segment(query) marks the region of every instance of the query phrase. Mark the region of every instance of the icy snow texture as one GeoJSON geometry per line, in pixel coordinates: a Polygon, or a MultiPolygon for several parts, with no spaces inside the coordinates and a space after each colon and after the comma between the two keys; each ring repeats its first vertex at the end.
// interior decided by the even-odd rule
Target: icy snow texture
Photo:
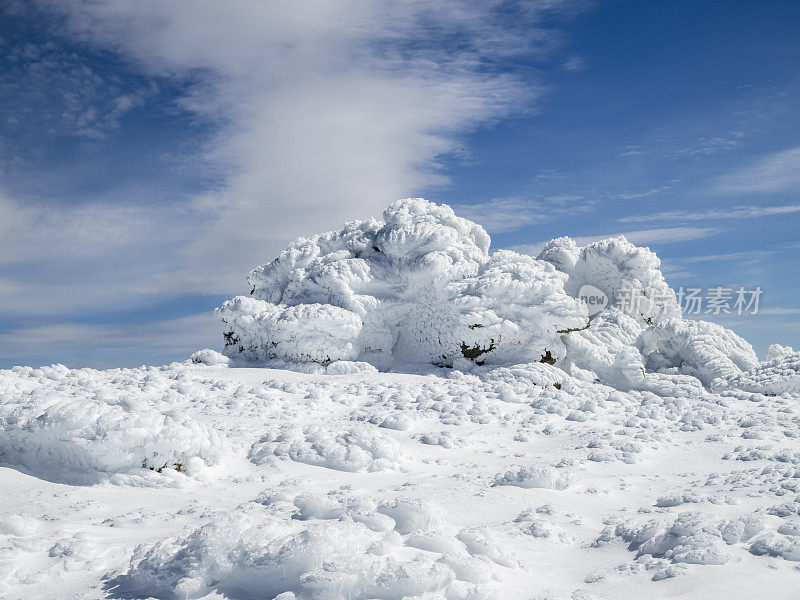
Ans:
{"type": "Polygon", "coordinates": [[[731,377],[754,368],[760,363],[751,345],[731,331],[711,322],[673,319],[658,324],[644,332],[642,341],[643,353],[647,360],[649,368],[660,371],[674,371],[694,376],[706,384],[718,377],[731,377]]]}
{"type": "Polygon", "coordinates": [[[541,252],[538,258],[551,263],[560,271],[569,275],[565,288],[568,294],[577,296],[582,286],[591,285],[605,292],[611,303],[625,305],[628,313],[644,324],[651,324],[661,319],[681,316],[675,294],[667,285],[660,270],[660,259],[647,248],[636,247],[622,236],[596,241],[580,249],[569,237],[558,238],[549,242],[541,252]]]}
{"type": "Polygon", "coordinates": [[[528,488],[566,489],[573,482],[570,474],[543,464],[535,464],[533,465],[512,467],[496,475],[492,485],[497,486],[514,486],[528,488]]]}
{"type": "Polygon", "coordinates": [[[265,464],[272,457],[289,458],[295,461],[343,471],[375,471],[400,466],[403,458],[401,449],[396,442],[377,431],[358,429],[342,432],[333,431],[323,426],[314,426],[302,428],[295,426],[284,426],[265,435],[250,449],[249,456],[255,464],[265,464]]]}
{"type": "Polygon", "coordinates": [[[310,514],[302,514],[309,506],[310,498],[297,496],[293,502],[301,511],[302,518],[288,521],[269,514],[265,516],[223,516],[214,523],[199,528],[182,539],[160,543],[132,558],[130,571],[113,581],[118,593],[145,589],[161,597],[181,599],[205,597],[210,588],[237,597],[322,599],[333,598],[466,598],[485,599],[500,597],[493,593],[495,573],[503,567],[514,568],[519,564],[503,547],[503,541],[486,528],[458,530],[441,519],[431,519],[435,509],[421,501],[380,504],[343,498],[316,499],[327,501],[327,511],[313,510],[310,514]]]}
{"type": "MultiPolygon", "coordinates": [[[[618,389],[651,389],[678,381],[648,376],[652,373],[692,375],[708,387],[716,379],[727,380],[759,364],[749,343],[716,324],[682,320],[674,292],[666,285],[657,255],[618,236],[579,247],[566,236],[550,241],[537,258],[505,250],[489,253],[489,237],[480,226],[458,216],[448,207],[413,198],[391,204],[382,219],[349,223],[342,230],[296,240],[272,262],[250,272],[251,296],[233,298],[217,310],[217,316],[225,325],[226,355],[238,363],[372,364],[380,369],[423,363],[469,369],[476,365],[555,364],[575,377],[588,381],[599,380],[618,389]],[[589,321],[587,309],[578,297],[587,284],[604,292],[611,302],[589,321]]],[[[220,359],[204,355],[193,359],[205,363],[220,359]]]]}
{"type": "MultiPolygon", "coordinates": [[[[749,541],[765,529],[765,519],[757,515],[747,515],[737,519],[716,521],[703,517],[697,513],[685,512],[679,514],[673,522],[664,527],[656,521],[651,521],[641,526],[617,525],[612,534],[610,528],[604,531],[596,543],[601,544],[612,536],[621,537],[631,544],[630,549],[637,551],[639,556],[648,555],[658,558],[666,558],[675,563],[719,565],[732,561],[732,556],[727,546],[749,541]]],[[[766,536],[756,541],[751,548],[761,548],[766,536]]],[[[765,548],[760,554],[771,552],[765,548]]]]}
{"type": "Polygon", "coordinates": [[[539,361],[543,356],[562,358],[565,350],[559,331],[584,327],[588,321],[582,305],[563,290],[567,277],[547,262],[504,250],[489,257],[489,237],[479,225],[456,216],[449,207],[415,199],[393,203],[385,212],[383,222],[372,220],[350,223],[344,229],[296,241],[273,262],[253,270],[248,279],[253,288],[251,297],[237,297],[225,303],[216,314],[226,324],[227,356],[258,361],[277,358],[289,361],[326,363],[339,360],[361,360],[385,368],[395,363],[429,363],[451,365],[462,359],[489,364],[539,361]]]}
{"type": "Polygon", "coordinates": [[[796,352],[790,347],[784,347],[774,345],[769,348],[767,360],[748,372],[733,374],[727,381],[714,383],[722,387],[727,386],[747,391],[773,395],[784,394],[800,394],[800,352],[796,352]]]}
{"type": "MultiPolygon", "coordinates": [[[[796,589],[800,511],[800,405],[797,394],[769,395],[723,386],[713,391],[685,373],[652,373],[618,388],[543,363],[474,367],[468,372],[431,367],[409,374],[358,371],[336,375],[186,362],[159,368],[103,371],[57,367],[0,371],[2,423],[0,473],[0,598],[52,598],[54,589],[67,598],[262,598],[325,600],[332,598],[503,599],[596,597],[635,598],[689,596],[712,597],[719,581],[736,583],[726,598],[792,598],[796,589]],[[7,454],[8,441],[25,437],[24,444],[7,454]],[[84,462],[73,460],[76,447],[86,448],[84,462]],[[680,577],[678,589],[655,582],[680,577]],[[150,455],[153,471],[137,462],[150,455]]],[[[606,314],[607,327],[626,327],[633,319],[606,314]]]]}
{"type": "Polygon", "coordinates": [[[218,463],[224,450],[223,438],[205,424],[183,416],[178,406],[172,405],[168,410],[173,391],[180,386],[180,379],[152,368],[129,371],[94,371],[90,369],[72,370],[60,365],[37,369],[17,367],[0,377],[0,457],[1,463],[20,466],[42,477],[58,481],[91,482],[112,474],[135,473],[167,469],[196,473],[197,467],[218,463]],[[149,393],[144,398],[131,396],[129,389],[132,384],[149,393]]]}

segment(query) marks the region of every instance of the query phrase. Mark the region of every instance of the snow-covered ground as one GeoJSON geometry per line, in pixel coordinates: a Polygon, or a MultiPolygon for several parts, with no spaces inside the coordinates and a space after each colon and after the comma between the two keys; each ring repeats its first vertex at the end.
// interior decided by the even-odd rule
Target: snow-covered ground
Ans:
{"type": "Polygon", "coordinates": [[[775,345],[762,363],[746,341],[716,325],[682,319],[654,254],[618,238],[579,248],[565,237],[551,242],[537,259],[505,251],[490,255],[486,232],[444,208],[416,200],[393,204],[381,221],[368,221],[293,244],[277,261],[251,272],[252,296],[232,299],[217,312],[225,325],[226,355],[204,349],[182,364],[101,371],[58,366],[0,371],[0,599],[43,598],[386,599],[679,598],[800,598],[800,353],[775,345]],[[640,301],[623,309],[611,305],[591,317],[577,296],[586,284],[612,297],[625,290],[641,293],[640,301]]]}
{"type": "Polygon", "coordinates": [[[796,396],[739,392],[660,395],[647,391],[622,393],[602,385],[581,383],[550,365],[489,369],[477,376],[442,370],[423,375],[389,373],[307,374],[281,370],[176,364],[165,367],[107,371],[20,368],[2,373],[3,417],[0,524],[0,595],[4,598],[293,598],[504,598],[797,598],[800,587],[800,410],[796,396]]]}

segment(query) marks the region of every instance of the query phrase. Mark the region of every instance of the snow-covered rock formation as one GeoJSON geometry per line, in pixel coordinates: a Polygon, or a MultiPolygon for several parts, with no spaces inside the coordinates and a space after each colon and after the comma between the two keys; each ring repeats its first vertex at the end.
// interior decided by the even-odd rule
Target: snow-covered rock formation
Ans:
{"type": "Polygon", "coordinates": [[[343,229],[296,240],[272,262],[250,272],[251,295],[235,297],[217,310],[217,316],[225,325],[226,355],[236,361],[262,362],[276,359],[289,362],[330,364],[339,361],[363,361],[385,370],[397,365],[424,363],[462,368],[542,362],[556,365],[579,378],[596,379],[628,389],[640,385],[647,372],[680,373],[696,377],[708,386],[715,378],[730,378],[759,364],[750,344],[716,324],[682,320],[676,297],[663,278],[658,257],[648,249],[635,246],[622,237],[601,240],[581,248],[566,236],[550,241],[537,258],[505,250],[489,253],[490,238],[480,225],[456,216],[450,207],[415,198],[391,203],[380,221],[372,219],[347,224],[343,229]],[[601,311],[590,311],[580,297],[586,288],[598,290],[609,303],[601,311]]]}
{"type": "Polygon", "coordinates": [[[385,212],[383,221],[370,220],[350,223],[341,230],[294,241],[275,261],[253,270],[248,279],[252,287],[251,297],[238,297],[224,304],[216,314],[226,325],[227,355],[254,361],[275,358],[289,361],[326,363],[339,360],[361,360],[385,369],[395,363],[430,363],[449,366],[465,359],[479,364],[527,362],[563,358],[565,349],[560,332],[584,327],[588,320],[580,301],[564,292],[567,276],[547,262],[504,250],[489,256],[489,235],[478,225],[455,215],[450,208],[415,199],[393,203],[385,212]]]}

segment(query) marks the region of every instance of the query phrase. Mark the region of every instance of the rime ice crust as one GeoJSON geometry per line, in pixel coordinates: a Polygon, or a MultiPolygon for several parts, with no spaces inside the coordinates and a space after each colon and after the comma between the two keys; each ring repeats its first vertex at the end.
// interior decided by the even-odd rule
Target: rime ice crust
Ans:
{"type": "Polygon", "coordinates": [[[489,256],[489,235],[478,225],[455,215],[449,207],[415,199],[392,203],[384,213],[382,222],[373,220],[350,223],[341,230],[295,241],[271,263],[253,270],[248,279],[253,288],[251,297],[236,297],[219,308],[216,316],[226,324],[227,356],[253,361],[273,359],[301,362],[366,361],[383,369],[397,363],[430,363],[450,366],[464,359],[481,365],[538,361],[544,356],[564,357],[565,347],[559,331],[581,328],[588,322],[584,308],[563,290],[567,277],[546,262],[505,250],[489,256]]]}
{"type": "Polygon", "coordinates": [[[350,223],[340,230],[296,240],[273,261],[250,272],[251,297],[239,296],[223,304],[215,314],[225,325],[226,355],[236,361],[262,362],[270,360],[327,365],[339,361],[360,361],[385,370],[397,365],[425,363],[469,369],[477,365],[504,365],[547,362],[585,380],[597,379],[628,390],[642,385],[647,371],[692,375],[708,385],[716,378],[729,378],[758,365],[750,344],[718,325],[682,320],[675,293],[666,285],[658,257],[648,249],[636,246],[619,236],[579,247],[568,237],[557,238],[548,243],[537,258],[505,250],[489,253],[490,238],[479,225],[457,216],[450,207],[415,198],[391,203],[380,221],[372,219],[350,223]],[[613,302],[589,321],[587,310],[577,296],[586,284],[601,290],[613,302]]]}
{"type": "Polygon", "coordinates": [[[800,352],[796,352],[790,347],[784,347],[777,345],[773,345],[768,349],[767,360],[755,368],[744,373],[738,373],[726,379],[724,378],[714,381],[714,387],[724,388],[729,387],[763,394],[774,395],[787,394],[796,395],[800,394],[800,352]]]}
{"type": "Polygon", "coordinates": [[[680,311],[674,291],[668,287],[660,270],[660,259],[650,249],[635,246],[622,236],[597,241],[581,248],[577,247],[574,241],[567,237],[557,238],[549,242],[541,252],[538,258],[551,263],[560,271],[568,275],[564,290],[571,296],[577,296],[582,286],[591,285],[604,291],[611,300],[615,299],[621,304],[628,304],[630,308],[627,312],[643,324],[652,324],[663,319],[680,317],[680,311]],[[635,297],[626,298],[629,293],[635,297]]]}
{"type": "Polygon", "coordinates": [[[712,380],[718,377],[732,377],[744,371],[748,371],[758,366],[759,360],[750,344],[729,330],[711,322],[671,319],[644,331],[642,337],[642,350],[647,359],[647,366],[656,371],[679,372],[697,377],[705,384],[710,384],[712,380]]]}

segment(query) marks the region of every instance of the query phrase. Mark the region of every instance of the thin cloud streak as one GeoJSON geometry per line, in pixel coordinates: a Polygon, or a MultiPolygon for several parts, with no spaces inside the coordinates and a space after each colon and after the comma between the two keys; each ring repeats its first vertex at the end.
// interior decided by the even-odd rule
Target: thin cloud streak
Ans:
{"type": "Polygon", "coordinates": [[[617,194],[615,197],[619,199],[627,200],[643,198],[658,194],[665,191],[671,189],[671,186],[664,186],[658,187],[642,192],[634,193],[627,193],[617,194]]]}
{"type": "Polygon", "coordinates": [[[624,217],[616,220],[621,223],[677,221],[705,221],[719,219],[746,219],[788,214],[800,212],[800,204],[792,204],[790,205],[762,206],[753,205],[749,206],[739,206],[701,211],[667,211],[649,215],[636,215],[624,217]]]}
{"type": "Polygon", "coordinates": [[[47,364],[47,356],[70,356],[70,364],[102,368],[148,364],[157,364],[176,354],[186,360],[197,349],[210,346],[218,346],[219,328],[210,312],[180,318],[143,324],[125,324],[45,323],[28,325],[0,333],[0,367],[20,364],[37,365],[47,364]]]}
{"type": "Polygon", "coordinates": [[[795,147],[782,151],[773,153],[759,159],[750,165],[719,177],[714,180],[711,186],[711,191],[718,194],[729,193],[765,193],[791,191],[797,191],[800,187],[800,147],[795,147]]]}
{"type": "MultiPolygon", "coordinates": [[[[637,245],[656,244],[667,244],[700,239],[721,233],[724,229],[699,227],[678,227],[674,228],[668,228],[632,231],[620,233],[586,236],[570,236],[580,247],[598,241],[609,238],[623,236],[629,241],[637,245]]],[[[537,242],[539,243],[515,245],[509,249],[525,254],[538,255],[547,242],[537,242]]]]}
{"type": "Polygon", "coordinates": [[[496,198],[484,203],[458,206],[456,210],[458,215],[474,221],[481,225],[490,233],[500,233],[514,231],[528,226],[550,222],[561,217],[589,211],[595,206],[596,202],[588,200],[580,196],[561,195],[538,199],[512,198],[496,198]]]}

